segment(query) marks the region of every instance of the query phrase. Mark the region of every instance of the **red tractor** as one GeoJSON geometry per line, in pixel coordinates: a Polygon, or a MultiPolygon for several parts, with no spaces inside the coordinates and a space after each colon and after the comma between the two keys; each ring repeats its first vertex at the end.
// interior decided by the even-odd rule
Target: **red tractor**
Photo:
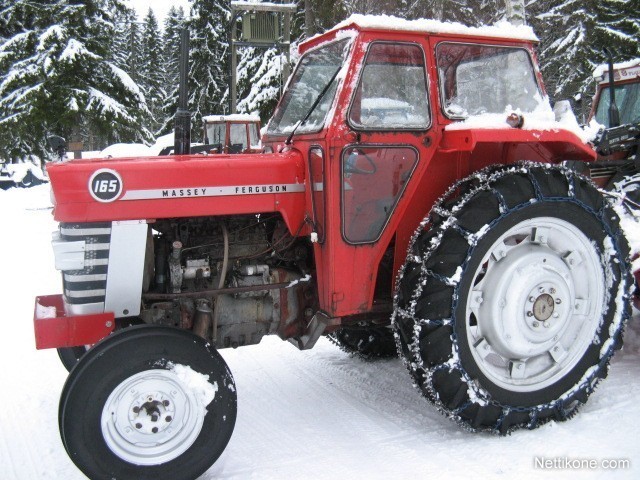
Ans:
{"type": "Polygon", "coordinates": [[[400,354],[420,391],[443,413],[469,430],[505,433],[571,417],[606,374],[611,355],[621,346],[624,323],[631,316],[630,293],[634,284],[628,261],[629,247],[611,203],[577,167],[588,173],[597,153],[574,133],[540,117],[548,106],[534,51],[536,38],[528,27],[469,28],[426,20],[408,22],[392,18],[355,16],[335,28],[300,45],[300,60],[262,140],[263,153],[242,155],[195,155],[61,162],[48,166],[59,229],[53,239],[56,267],[62,271],[64,294],[37,298],[34,322],[38,348],[57,348],[71,371],[60,398],[59,422],[62,441],[73,462],[90,478],[195,478],[215,463],[231,436],[237,414],[234,380],[217,349],[260,343],[262,336],[274,333],[302,350],[312,348],[321,335],[329,334],[346,349],[370,355],[400,354]]]}

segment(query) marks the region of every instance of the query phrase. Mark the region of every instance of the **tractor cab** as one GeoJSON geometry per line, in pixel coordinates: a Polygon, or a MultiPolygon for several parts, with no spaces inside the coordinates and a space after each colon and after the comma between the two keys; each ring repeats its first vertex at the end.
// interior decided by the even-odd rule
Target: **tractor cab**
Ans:
{"type": "Polygon", "coordinates": [[[203,143],[206,145],[213,145],[213,152],[220,153],[238,154],[243,153],[255,153],[260,152],[260,118],[254,115],[238,114],[232,115],[212,115],[203,117],[204,126],[203,131],[203,143]]]}
{"type": "MultiPolygon", "coordinates": [[[[631,61],[614,65],[613,76],[615,95],[614,95],[620,116],[620,124],[640,123],[640,58],[631,61]]],[[[598,122],[608,128],[617,125],[611,125],[609,120],[608,113],[611,102],[609,72],[608,66],[604,65],[597,68],[593,75],[597,83],[597,90],[590,117],[595,118],[598,122]]]]}

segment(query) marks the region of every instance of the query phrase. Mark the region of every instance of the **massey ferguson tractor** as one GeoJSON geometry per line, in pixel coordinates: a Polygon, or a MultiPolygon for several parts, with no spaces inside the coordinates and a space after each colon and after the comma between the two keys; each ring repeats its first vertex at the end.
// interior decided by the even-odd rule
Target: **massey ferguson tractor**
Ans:
{"type": "Polygon", "coordinates": [[[470,28],[427,20],[406,21],[388,17],[354,16],[333,29],[300,45],[301,58],[262,139],[262,153],[191,155],[183,144],[176,156],[98,160],[70,160],[49,165],[55,218],[60,224],[53,238],[56,268],[62,272],[63,294],[37,297],[34,320],[37,348],[57,348],[71,371],[60,396],[59,424],[63,445],[76,466],[91,479],[186,479],[201,476],[221,455],[233,432],[237,409],[234,380],[218,350],[259,343],[264,335],[275,334],[300,349],[311,349],[322,335],[329,335],[346,349],[374,356],[399,352],[416,386],[437,409],[468,430],[504,433],[571,418],[607,374],[609,360],[622,343],[624,324],[630,317],[634,283],[629,261],[629,247],[612,201],[588,178],[597,154],[592,145],[546,115],[550,110],[534,52],[537,39],[528,27],[503,26],[470,28]]]}

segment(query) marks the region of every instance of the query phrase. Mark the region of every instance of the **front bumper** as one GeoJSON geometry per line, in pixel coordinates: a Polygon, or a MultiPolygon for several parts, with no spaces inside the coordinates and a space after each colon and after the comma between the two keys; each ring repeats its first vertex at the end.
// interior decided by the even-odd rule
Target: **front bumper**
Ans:
{"type": "Polygon", "coordinates": [[[78,315],[68,316],[65,307],[62,295],[36,296],[33,316],[36,345],[36,349],[59,348],[94,344],[111,333],[115,327],[115,321],[113,312],[84,315],[78,315]]]}

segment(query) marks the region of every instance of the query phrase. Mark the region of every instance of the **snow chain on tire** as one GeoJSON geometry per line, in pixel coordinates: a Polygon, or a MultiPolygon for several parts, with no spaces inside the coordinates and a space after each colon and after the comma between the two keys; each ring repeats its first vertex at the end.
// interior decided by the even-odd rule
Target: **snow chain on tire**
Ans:
{"type": "MultiPolygon", "coordinates": [[[[471,431],[490,431],[504,434],[521,427],[532,429],[550,420],[565,420],[575,414],[579,405],[585,403],[600,379],[606,377],[610,358],[621,345],[624,323],[631,316],[629,298],[633,283],[628,262],[629,248],[614,210],[589,180],[564,167],[527,163],[490,167],[456,183],[434,206],[411,240],[406,261],[397,279],[392,320],[398,348],[415,383],[424,395],[444,414],[471,431]],[[482,322],[469,313],[471,291],[480,281],[488,264],[487,255],[505,256],[504,252],[491,252],[513,225],[530,224],[538,219],[542,222],[557,222],[587,241],[583,252],[598,260],[597,270],[603,273],[599,285],[602,292],[598,318],[582,317],[594,325],[592,336],[584,340],[584,350],[576,354],[575,364],[564,360],[567,373],[549,375],[537,385],[535,378],[521,386],[517,380],[492,381],[492,364],[476,360],[483,338],[473,345],[467,334],[473,328],[482,329],[482,322]]],[[[525,297],[543,310],[550,294],[525,297]]],[[[570,269],[568,259],[553,251],[558,269],[570,269]]],[[[575,317],[579,315],[577,304],[568,306],[567,321],[576,325],[575,317]]],[[[533,232],[529,238],[519,240],[532,250],[543,250],[534,241],[533,232]]],[[[514,359],[507,368],[514,368],[521,363],[514,359]]],[[[522,311],[522,316],[527,322],[532,313],[522,311]]],[[[494,291],[488,286],[483,287],[489,296],[494,291]]],[[[498,337],[504,333],[496,328],[498,337]]]]}
{"type": "Polygon", "coordinates": [[[391,329],[387,326],[355,326],[351,327],[344,327],[328,335],[329,340],[347,353],[356,355],[366,360],[378,358],[389,358],[397,356],[397,351],[393,333],[391,329]]]}

